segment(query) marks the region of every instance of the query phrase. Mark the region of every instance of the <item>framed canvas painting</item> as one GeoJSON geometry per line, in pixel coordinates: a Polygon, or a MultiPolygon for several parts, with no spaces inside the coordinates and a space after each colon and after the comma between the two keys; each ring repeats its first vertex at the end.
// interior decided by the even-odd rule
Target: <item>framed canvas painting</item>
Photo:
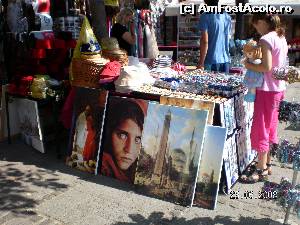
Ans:
{"type": "Polygon", "coordinates": [[[114,96],[109,98],[107,106],[102,145],[99,153],[97,165],[97,173],[106,176],[114,178],[124,182],[133,183],[134,180],[138,156],[140,152],[142,144],[141,144],[144,121],[147,114],[148,101],[139,99],[126,98],[114,96]]]}
{"type": "Polygon", "coordinates": [[[193,204],[200,207],[210,209],[214,209],[216,206],[217,199],[222,168],[223,160],[223,153],[225,144],[226,134],[226,128],[220,127],[211,126],[207,126],[206,131],[204,143],[203,151],[200,163],[198,175],[197,182],[193,204]]]}
{"type": "Polygon", "coordinates": [[[137,169],[134,182],[139,192],[155,197],[187,206],[191,206],[195,187],[199,163],[202,151],[204,137],[208,114],[208,110],[197,110],[157,104],[150,102],[148,106],[147,116],[145,122],[142,140],[142,148],[139,156],[137,169]]]}
{"type": "Polygon", "coordinates": [[[105,110],[108,93],[107,91],[103,90],[84,88],[76,88],[74,104],[73,115],[73,123],[71,131],[71,150],[66,162],[70,166],[78,169],[84,171],[91,173],[95,173],[96,164],[99,147],[100,139],[101,139],[103,123],[105,115],[105,110]]]}
{"type": "Polygon", "coordinates": [[[42,153],[45,153],[45,151],[41,129],[38,111],[38,106],[36,101],[28,99],[22,98],[15,98],[14,101],[16,101],[17,106],[18,110],[19,125],[21,133],[21,136],[23,140],[26,144],[31,146],[42,153]]]}

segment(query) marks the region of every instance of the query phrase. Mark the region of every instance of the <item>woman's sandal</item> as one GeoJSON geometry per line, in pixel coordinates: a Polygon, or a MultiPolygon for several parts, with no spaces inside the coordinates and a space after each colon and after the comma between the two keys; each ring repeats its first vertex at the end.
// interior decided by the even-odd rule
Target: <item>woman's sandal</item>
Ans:
{"type": "Polygon", "coordinates": [[[268,175],[272,175],[272,168],[271,167],[272,165],[268,163],[265,165],[267,165],[268,173],[268,175]]]}
{"type": "Polygon", "coordinates": [[[268,179],[268,168],[267,168],[263,170],[260,170],[256,169],[253,173],[252,175],[248,176],[243,175],[243,176],[240,177],[240,182],[244,183],[253,184],[259,182],[267,181],[268,179]]]}

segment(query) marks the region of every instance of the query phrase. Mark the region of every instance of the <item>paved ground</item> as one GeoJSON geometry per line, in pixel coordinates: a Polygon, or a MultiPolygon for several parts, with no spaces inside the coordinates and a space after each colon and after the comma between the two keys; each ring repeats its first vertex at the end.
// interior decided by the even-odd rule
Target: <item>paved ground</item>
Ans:
{"type": "MultiPolygon", "coordinates": [[[[235,225],[239,224],[248,225],[281,225],[277,221],[284,217],[284,211],[273,202],[254,199],[242,199],[234,200],[228,195],[219,195],[217,209],[213,211],[195,207],[187,208],[152,198],[146,197],[135,193],[133,187],[102,176],[97,177],[69,168],[60,160],[56,159],[54,150],[50,150],[45,154],[41,154],[16,140],[11,146],[0,142],[0,225],[48,225],[57,224],[80,225],[170,225],[208,225],[212,224],[235,225]]],[[[288,168],[281,168],[278,163],[274,160],[273,175],[269,177],[271,181],[279,182],[282,176],[292,178],[293,171],[288,168]]],[[[296,137],[300,137],[300,129],[295,129],[284,123],[280,125],[280,136],[296,142],[296,137]]],[[[232,190],[243,193],[247,190],[253,190],[256,196],[263,183],[251,185],[237,183],[232,190]]],[[[300,94],[300,83],[289,87],[286,99],[299,98],[300,94]]],[[[296,224],[300,224],[293,213],[291,220],[296,224]]]]}

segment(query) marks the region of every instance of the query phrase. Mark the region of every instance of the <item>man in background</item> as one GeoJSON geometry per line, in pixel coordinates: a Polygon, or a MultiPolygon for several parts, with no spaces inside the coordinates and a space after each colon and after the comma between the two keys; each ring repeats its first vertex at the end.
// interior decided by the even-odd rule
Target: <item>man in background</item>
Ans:
{"type": "MultiPolygon", "coordinates": [[[[219,72],[229,72],[229,64],[230,60],[229,49],[229,42],[231,31],[231,18],[226,12],[219,14],[211,14],[205,13],[201,15],[198,28],[199,28],[201,32],[200,45],[200,55],[199,59],[198,68],[208,70],[219,72]]],[[[219,1],[220,0],[203,0],[207,6],[217,6],[219,1]]]]}

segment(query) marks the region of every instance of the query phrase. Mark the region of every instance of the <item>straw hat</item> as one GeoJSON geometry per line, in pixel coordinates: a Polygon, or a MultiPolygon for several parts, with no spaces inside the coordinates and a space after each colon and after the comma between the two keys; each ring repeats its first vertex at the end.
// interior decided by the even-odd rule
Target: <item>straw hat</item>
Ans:
{"type": "Polygon", "coordinates": [[[109,38],[102,38],[101,41],[101,46],[103,50],[115,50],[120,49],[118,42],[116,38],[111,37],[109,38]]]}

